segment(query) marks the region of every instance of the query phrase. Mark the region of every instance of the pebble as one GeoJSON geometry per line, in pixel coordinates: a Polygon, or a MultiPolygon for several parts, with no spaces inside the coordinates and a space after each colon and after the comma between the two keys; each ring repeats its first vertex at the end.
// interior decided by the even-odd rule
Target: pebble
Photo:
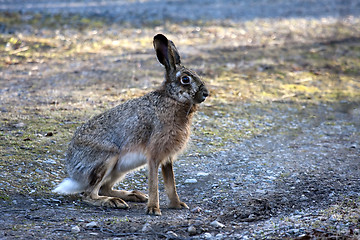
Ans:
{"type": "Polygon", "coordinates": [[[147,232],[151,230],[151,225],[149,223],[145,223],[144,226],[143,226],[141,231],[143,232],[147,232]]]}
{"type": "Polygon", "coordinates": [[[199,172],[198,171],[197,176],[208,176],[209,174],[210,173],[203,172],[199,172]]]}
{"type": "Polygon", "coordinates": [[[224,234],[220,233],[219,233],[218,234],[217,233],[215,237],[217,238],[215,239],[224,239],[224,234]]]}
{"type": "Polygon", "coordinates": [[[89,228],[94,228],[98,226],[99,225],[95,222],[93,221],[91,222],[86,224],[86,227],[89,228]]]}
{"type": "Polygon", "coordinates": [[[13,125],[15,128],[21,128],[26,126],[25,123],[21,122],[17,123],[13,125]]]}
{"type": "Polygon", "coordinates": [[[309,198],[304,195],[302,195],[299,200],[302,201],[307,201],[308,199],[309,198]]]}
{"type": "Polygon", "coordinates": [[[199,182],[195,179],[186,179],[184,183],[191,184],[199,182]]]}
{"type": "Polygon", "coordinates": [[[80,226],[75,226],[71,228],[71,232],[76,233],[80,232],[81,231],[79,227],[80,226]]]}
{"type": "Polygon", "coordinates": [[[167,237],[171,239],[173,238],[177,238],[178,236],[175,232],[171,231],[169,231],[165,233],[169,236],[167,237]]]}
{"type": "Polygon", "coordinates": [[[212,227],[221,228],[225,227],[225,225],[215,220],[216,221],[211,222],[210,224],[212,227]]]}
{"type": "Polygon", "coordinates": [[[190,212],[195,213],[199,213],[203,210],[199,207],[196,207],[190,210],[192,211],[190,212]]]}
{"type": "Polygon", "coordinates": [[[258,189],[257,188],[256,193],[265,194],[266,194],[266,190],[258,189]]]}
{"type": "Polygon", "coordinates": [[[206,232],[206,233],[203,234],[203,235],[205,239],[209,239],[213,237],[211,233],[206,232]]]}
{"type": "Polygon", "coordinates": [[[54,202],[61,203],[61,200],[53,198],[50,198],[50,201],[54,202]]]}
{"type": "Polygon", "coordinates": [[[188,230],[187,230],[190,235],[195,235],[197,233],[197,229],[192,225],[188,227],[188,230]]]}
{"type": "Polygon", "coordinates": [[[50,164],[54,164],[58,163],[54,160],[52,159],[48,159],[43,162],[45,163],[50,164]]]}

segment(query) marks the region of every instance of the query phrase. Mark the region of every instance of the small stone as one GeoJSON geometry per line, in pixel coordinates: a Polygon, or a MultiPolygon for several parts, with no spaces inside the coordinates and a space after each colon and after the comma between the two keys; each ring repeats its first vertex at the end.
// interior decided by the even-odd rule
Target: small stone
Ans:
{"type": "Polygon", "coordinates": [[[50,137],[54,135],[53,132],[47,132],[44,136],[46,137],[50,137]]]}
{"type": "Polygon", "coordinates": [[[192,225],[188,227],[188,230],[187,230],[190,235],[195,235],[197,232],[196,228],[192,225]]]}
{"type": "Polygon", "coordinates": [[[98,227],[98,224],[97,223],[93,221],[94,222],[87,223],[86,226],[88,228],[93,228],[98,227]]]}
{"type": "Polygon", "coordinates": [[[76,233],[80,232],[81,231],[79,227],[80,226],[75,226],[71,228],[71,232],[76,233]]]}
{"type": "Polygon", "coordinates": [[[184,183],[188,184],[192,184],[197,183],[197,180],[195,179],[186,179],[184,183]]]}
{"type": "Polygon", "coordinates": [[[44,163],[49,164],[54,164],[58,163],[54,160],[52,159],[48,159],[44,161],[44,163]]]}
{"type": "Polygon", "coordinates": [[[199,172],[198,171],[197,176],[204,176],[202,177],[207,176],[209,175],[209,173],[203,172],[199,172]]]}
{"type": "Polygon", "coordinates": [[[199,207],[196,207],[190,210],[192,211],[190,212],[195,213],[199,213],[203,210],[199,207]]]}
{"type": "Polygon", "coordinates": [[[151,225],[149,223],[145,223],[144,226],[143,226],[141,231],[143,232],[147,232],[151,231],[151,225]]]}
{"type": "Polygon", "coordinates": [[[203,234],[204,238],[207,239],[211,239],[213,237],[211,233],[206,232],[206,233],[203,234]]]}
{"type": "Polygon", "coordinates": [[[275,176],[267,176],[264,178],[266,178],[272,181],[277,179],[276,178],[275,176]]]}
{"type": "Polygon", "coordinates": [[[307,201],[308,199],[309,198],[304,195],[301,195],[300,200],[301,201],[307,201]]]}
{"type": "Polygon", "coordinates": [[[215,238],[218,239],[224,239],[224,234],[220,233],[219,233],[217,234],[216,234],[215,238]]]}
{"type": "Polygon", "coordinates": [[[15,128],[20,128],[25,127],[25,123],[21,122],[17,123],[13,125],[15,128]]]}
{"type": "Polygon", "coordinates": [[[61,200],[53,198],[50,198],[50,201],[54,202],[61,203],[61,200]]]}
{"type": "Polygon", "coordinates": [[[214,221],[209,224],[213,227],[217,228],[221,228],[225,227],[225,225],[215,220],[216,221],[214,221]]]}
{"type": "Polygon", "coordinates": [[[169,231],[165,233],[169,236],[167,237],[171,239],[173,238],[177,238],[178,236],[175,232],[171,231],[169,231]]]}
{"type": "Polygon", "coordinates": [[[257,188],[256,193],[262,194],[266,194],[266,190],[258,189],[257,188]]]}
{"type": "Polygon", "coordinates": [[[297,239],[309,239],[309,235],[307,234],[302,234],[298,236],[297,239]]]}

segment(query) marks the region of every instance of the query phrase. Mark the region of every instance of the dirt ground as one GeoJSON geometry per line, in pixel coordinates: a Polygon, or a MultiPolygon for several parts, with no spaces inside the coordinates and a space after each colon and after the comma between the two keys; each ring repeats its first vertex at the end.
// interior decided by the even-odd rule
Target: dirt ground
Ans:
{"type": "MultiPolygon", "coordinates": [[[[0,7],[0,239],[359,239],[360,232],[360,6],[358,1],[284,1],[58,1],[12,1],[2,0],[0,7]],[[167,208],[167,201],[161,177],[159,187],[162,216],[149,216],[145,214],[145,203],[129,203],[131,209],[125,210],[94,207],[82,202],[80,195],[60,196],[50,192],[66,175],[64,161],[67,145],[77,127],[91,117],[129,99],[140,96],[156,88],[163,79],[163,69],[156,59],[152,45],[152,37],[160,31],[175,42],[185,65],[197,71],[209,88],[210,96],[201,106],[194,119],[192,137],[187,149],[175,162],[175,173],[180,199],[188,204],[190,210],[172,210],[167,208]]],[[[129,174],[125,180],[118,185],[119,189],[147,191],[147,170],[143,169],[129,174]]]]}

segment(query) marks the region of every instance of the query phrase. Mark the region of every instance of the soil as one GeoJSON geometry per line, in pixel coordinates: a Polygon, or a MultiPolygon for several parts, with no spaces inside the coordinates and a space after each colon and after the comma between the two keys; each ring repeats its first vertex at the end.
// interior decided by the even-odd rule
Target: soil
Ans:
{"type": "MultiPolygon", "coordinates": [[[[360,38],[359,1],[294,1],[291,5],[286,1],[138,1],[57,1],[51,4],[46,1],[4,1],[0,2],[1,13],[0,106],[1,117],[0,134],[0,239],[358,239],[360,235],[360,38]],[[201,107],[194,120],[192,138],[187,149],[175,163],[175,174],[179,196],[189,206],[189,210],[168,210],[162,179],[159,186],[162,216],[145,215],[145,203],[129,203],[130,209],[125,210],[95,207],[82,202],[80,195],[60,196],[50,192],[66,175],[64,160],[66,148],[76,127],[97,113],[150,91],[161,83],[163,70],[156,61],[151,42],[152,36],[161,31],[176,43],[185,65],[191,67],[200,74],[210,90],[211,95],[201,107]],[[147,10],[157,4],[161,11],[147,10]]],[[[147,193],[147,170],[131,173],[116,187],[128,190],[136,189],[147,193]]]]}

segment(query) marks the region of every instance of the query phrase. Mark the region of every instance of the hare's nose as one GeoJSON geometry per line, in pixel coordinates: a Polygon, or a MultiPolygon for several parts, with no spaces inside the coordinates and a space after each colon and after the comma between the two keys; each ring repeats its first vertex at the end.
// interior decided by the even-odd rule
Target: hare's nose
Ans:
{"type": "Polygon", "coordinates": [[[208,97],[209,95],[209,93],[207,89],[204,89],[203,91],[203,95],[204,99],[208,97]]]}
{"type": "Polygon", "coordinates": [[[208,91],[204,85],[201,85],[198,91],[195,95],[194,99],[196,103],[200,103],[204,101],[205,101],[205,99],[209,96],[209,92],[208,91]]]}

